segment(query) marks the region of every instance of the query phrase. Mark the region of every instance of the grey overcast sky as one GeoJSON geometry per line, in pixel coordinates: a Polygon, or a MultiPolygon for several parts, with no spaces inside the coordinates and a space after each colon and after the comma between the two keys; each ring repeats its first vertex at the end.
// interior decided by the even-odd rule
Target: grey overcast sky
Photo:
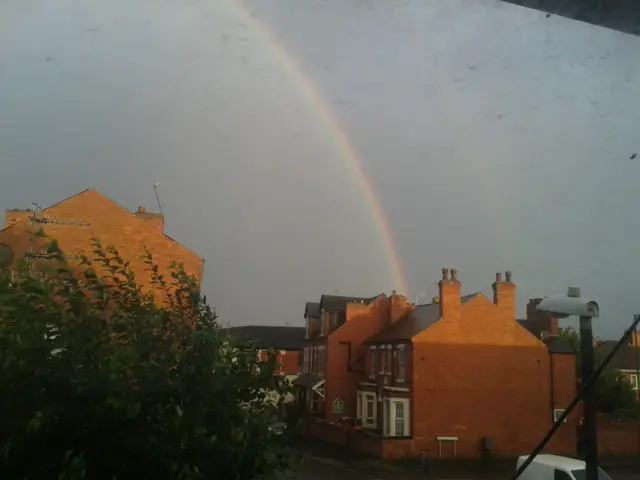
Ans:
{"type": "Polygon", "coordinates": [[[264,23],[314,84],[327,107],[356,148],[393,232],[411,296],[422,291],[425,302],[435,295],[440,267],[457,267],[465,291],[490,292],[495,272],[511,269],[518,287],[518,309],[522,315],[528,298],[558,292],[575,283],[601,304],[602,316],[595,333],[608,337],[617,336],[640,308],[640,247],[637,217],[640,196],[640,38],[502,2],[487,0],[215,0],[4,0],[0,10],[0,208],[27,207],[33,200],[48,205],[94,186],[131,210],[141,203],[155,208],[153,184],[160,181],[167,232],[206,258],[205,290],[223,318],[235,324],[302,324],[304,303],[326,293],[370,296],[399,287],[390,273],[387,250],[361,189],[327,125],[256,21],[264,23]]]}

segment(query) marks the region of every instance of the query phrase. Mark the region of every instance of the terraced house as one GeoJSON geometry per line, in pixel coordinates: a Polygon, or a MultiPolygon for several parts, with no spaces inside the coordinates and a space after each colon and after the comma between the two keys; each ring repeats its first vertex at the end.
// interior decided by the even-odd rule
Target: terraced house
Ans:
{"type": "Polygon", "coordinates": [[[143,256],[146,251],[150,252],[161,273],[168,277],[171,263],[183,264],[186,272],[193,275],[199,282],[202,276],[204,264],[203,259],[164,232],[164,215],[150,212],[141,206],[132,213],[95,189],[88,189],[47,208],[13,209],[6,210],[4,227],[0,232],[0,266],[7,268],[24,257],[38,263],[47,261],[51,238],[57,241],[57,246],[66,256],[71,265],[77,265],[82,255],[92,256],[93,248],[91,238],[99,238],[104,246],[116,246],[124,260],[130,261],[138,283],[148,291],[154,291],[143,256]]]}
{"type": "MultiPolygon", "coordinates": [[[[517,322],[515,316],[515,286],[510,273],[498,274],[493,284],[494,298],[490,300],[480,293],[462,295],[456,269],[443,269],[439,295],[428,305],[412,305],[402,296],[395,293],[370,299],[323,297],[318,307],[307,305],[308,336],[307,351],[311,359],[300,378],[308,378],[303,386],[311,395],[311,407],[318,418],[308,430],[311,435],[385,458],[404,458],[425,452],[430,455],[475,457],[488,454],[501,455],[522,454],[535,446],[554,420],[554,415],[570,402],[575,393],[574,355],[560,341],[541,339],[517,322]],[[345,320],[334,326],[328,322],[335,312],[345,320]],[[317,328],[325,328],[323,336],[317,328]]],[[[550,452],[567,453],[575,452],[576,430],[572,417],[548,447],[550,452]]]]}
{"type": "MultiPolygon", "coordinates": [[[[632,336],[628,344],[621,347],[612,359],[611,366],[615,369],[630,383],[631,387],[636,393],[638,400],[640,400],[640,332],[633,332],[632,336]]],[[[611,352],[618,341],[613,340],[601,341],[596,345],[596,349],[604,356],[611,352]]]]}

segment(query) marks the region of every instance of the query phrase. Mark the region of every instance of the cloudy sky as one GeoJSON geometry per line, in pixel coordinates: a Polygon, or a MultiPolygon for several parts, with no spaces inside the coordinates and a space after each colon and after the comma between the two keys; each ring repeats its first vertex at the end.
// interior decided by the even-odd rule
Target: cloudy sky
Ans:
{"type": "Polygon", "coordinates": [[[637,214],[640,201],[640,38],[497,1],[379,0],[5,0],[0,7],[0,208],[25,207],[34,201],[49,205],[88,187],[96,187],[131,210],[141,203],[155,209],[154,184],[159,181],[167,232],[206,258],[205,289],[224,319],[236,324],[301,324],[305,300],[317,300],[322,292],[369,296],[401,287],[390,268],[391,255],[360,182],[335,133],[345,134],[356,150],[392,232],[411,298],[421,291],[424,301],[435,295],[440,267],[457,267],[464,291],[490,292],[495,272],[512,269],[521,313],[529,297],[564,291],[572,283],[601,303],[602,316],[595,333],[612,337],[640,310],[640,246],[637,214]]]}

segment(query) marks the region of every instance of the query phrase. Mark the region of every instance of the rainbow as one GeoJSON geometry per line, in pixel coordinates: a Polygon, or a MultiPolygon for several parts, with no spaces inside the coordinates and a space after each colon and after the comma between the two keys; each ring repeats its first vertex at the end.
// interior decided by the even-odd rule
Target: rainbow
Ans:
{"type": "Polygon", "coordinates": [[[380,201],[376,195],[371,182],[365,171],[356,149],[342,129],[339,122],[329,108],[311,79],[302,69],[294,58],[272,30],[256,16],[252,14],[250,7],[242,0],[229,0],[235,11],[256,33],[268,46],[271,53],[276,56],[286,73],[290,76],[302,95],[309,101],[317,115],[318,120],[327,128],[337,147],[358,183],[370,209],[370,213],[381,237],[386,253],[388,265],[395,287],[401,294],[408,295],[408,288],[402,263],[390,228],[380,201]]]}

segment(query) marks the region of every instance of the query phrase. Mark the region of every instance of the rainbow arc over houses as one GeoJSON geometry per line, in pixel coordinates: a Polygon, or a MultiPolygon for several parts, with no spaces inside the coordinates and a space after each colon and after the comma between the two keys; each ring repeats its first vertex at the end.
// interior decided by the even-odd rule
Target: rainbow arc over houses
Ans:
{"type": "Polygon", "coordinates": [[[317,118],[328,131],[345,163],[351,171],[353,177],[357,182],[369,208],[370,213],[383,242],[386,258],[394,286],[399,292],[405,295],[409,294],[403,266],[391,230],[380,201],[377,196],[370,180],[364,169],[363,164],[354,146],[309,76],[304,71],[270,27],[253,14],[245,2],[241,0],[229,0],[235,12],[256,34],[264,43],[270,54],[274,55],[299,91],[307,99],[317,118]]]}

